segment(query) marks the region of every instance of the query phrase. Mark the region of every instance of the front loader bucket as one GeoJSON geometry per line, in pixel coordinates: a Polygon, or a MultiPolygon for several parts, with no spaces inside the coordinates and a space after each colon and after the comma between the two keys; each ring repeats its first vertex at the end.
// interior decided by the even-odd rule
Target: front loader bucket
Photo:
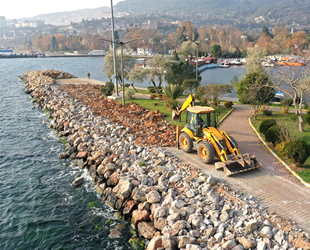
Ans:
{"type": "Polygon", "coordinates": [[[228,176],[243,172],[249,171],[258,168],[262,166],[262,164],[257,161],[255,155],[243,154],[245,155],[239,155],[232,158],[225,162],[219,162],[215,163],[216,170],[217,169],[223,169],[226,175],[228,176]]]}

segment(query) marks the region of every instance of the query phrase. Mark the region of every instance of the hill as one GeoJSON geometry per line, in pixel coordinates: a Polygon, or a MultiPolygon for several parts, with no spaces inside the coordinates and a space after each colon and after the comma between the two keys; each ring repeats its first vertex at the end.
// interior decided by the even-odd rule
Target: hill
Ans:
{"type": "Polygon", "coordinates": [[[264,23],[268,24],[283,23],[288,25],[297,26],[303,25],[307,26],[310,22],[310,0],[299,1],[295,0],[259,0],[261,1],[253,0],[186,0],[159,0],[155,1],[151,0],[127,0],[118,3],[115,7],[115,11],[128,12],[133,15],[150,14],[154,16],[171,15],[176,17],[180,20],[190,20],[196,24],[232,24],[236,25],[241,24],[257,24],[264,23]],[[255,18],[260,18],[256,20],[255,18]]]}
{"type": "Polygon", "coordinates": [[[55,13],[43,14],[35,16],[31,18],[25,18],[28,20],[43,20],[46,24],[50,24],[58,26],[68,25],[72,22],[81,22],[83,18],[84,19],[86,20],[99,19],[103,17],[110,17],[110,8],[108,7],[99,7],[101,8],[88,9],[84,9],[73,11],[59,12],[55,13]]]}

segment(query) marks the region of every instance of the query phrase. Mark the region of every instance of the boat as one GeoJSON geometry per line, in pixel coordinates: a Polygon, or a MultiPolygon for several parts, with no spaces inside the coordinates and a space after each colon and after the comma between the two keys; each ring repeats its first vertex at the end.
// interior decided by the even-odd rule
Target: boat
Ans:
{"type": "Polygon", "coordinates": [[[274,63],[273,63],[269,61],[263,61],[262,64],[264,67],[274,67],[274,63]]]}
{"type": "Polygon", "coordinates": [[[218,67],[223,68],[227,68],[231,65],[227,64],[221,64],[219,65],[218,66],[218,67]]]}
{"type": "Polygon", "coordinates": [[[278,61],[278,63],[277,61],[278,65],[283,66],[306,66],[306,63],[301,61],[278,61]]]}

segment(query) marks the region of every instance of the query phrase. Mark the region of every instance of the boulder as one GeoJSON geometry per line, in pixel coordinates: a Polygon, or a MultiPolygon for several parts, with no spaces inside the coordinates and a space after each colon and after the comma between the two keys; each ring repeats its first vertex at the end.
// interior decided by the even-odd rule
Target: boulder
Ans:
{"type": "Polygon", "coordinates": [[[251,238],[247,238],[243,236],[244,237],[238,238],[239,243],[242,245],[244,249],[254,249],[252,248],[256,247],[257,244],[255,239],[251,238]]]}
{"type": "Polygon", "coordinates": [[[138,229],[139,235],[144,237],[145,238],[149,240],[152,239],[152,238],[156,232],[156,228],[155,230],[153,222],[147,222],[143,221],[138,224],[138,229]]]}
{"type": "Polygon", "coordinates": [[[151,203],[151,204],[155,203],[159,203],[161,199],[161,197],[160,195],[157,191],[153,190],[147,194],[146,197],[147,202],[151,203]]]}
{"type": "Polygon", "coordinates": [[[143,221],[149,221],[150,214],[149,212],[144,210],[145,211],[141,211],[137,209],[138,210],[134,210],[132,214],[131,222],[134,227],[137,228],[138,224],[143,221]]]}
{"type": "Polygon", "coordinates": [[[82,185],[84,181],[84,178],[83,177],[79,177],[75,179],[72,183],[72,185],[77,186],[75,187],[82,185]]]}
{"type": "Polygon", "coordinates": [[[146,249],[147,250],[156,250],[162,247],[162,237],[160,236],[154,236],[149,243],[146,249]]]}
{"type": "Polygon", "coordinates": [[[131,213],[132,210],[135,209],[135,208],[138,203],[138,201],[132,200],[128,200],[124,202],[123,205],[123,212],[121,212],[125,215],[131,213]]]}

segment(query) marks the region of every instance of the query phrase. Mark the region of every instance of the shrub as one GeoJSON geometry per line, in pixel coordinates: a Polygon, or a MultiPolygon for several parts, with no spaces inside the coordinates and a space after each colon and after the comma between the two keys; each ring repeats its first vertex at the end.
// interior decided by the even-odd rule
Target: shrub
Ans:
{"type": "Polygon", "coordinates": [[[291,98],[287,99],[284,99],[280,101],[280,103],[283,107],[282,108],[282,113],[284,114],[288,114],[289,112],[289,108],[293,103],[293,99],[291,98]]]}
{"type": "Polygon", "coordinates": [[[259,127],[259,131],[265,135],[268,129],[273,126],[277,125],[277,122],[273,119],[268,119],[266,120],[265,120],[261,123],[259,127]]]}
{"type": "Polygon", "coordinates": [[[267,116],[271,116],[272,115],[272,111],[267,109],[266,108],[263,112],[263,114],[267,116]]]}
{"type": "Polygon", "coordinates": [[[166,98],[165,97],[163,94],[159,94],[158,96],[158,100],[161,101],[162,101],[166,98]]]}
{"type": "Polygon", "coordinates": [[[157,97],[155,96],[157,95],[153,94],[151,95],[150,96],[150,100],[153,100],[157,97]]]}
{"type": "Polygon", "coordinates": [[[155,88],[153,86],[149,86],[148,89],[149,92],[152,93],[156,93],[155,88]]]}
{"type": "Polygon", "coordinates": [[[259,112],[264,112],[265,109],[266,111],[266,107],[265,106],[261,106],[263,107],[260,107],[259,112]]]}
{"type": "Polygon", "coordinates": [[[310,113],[306,113],[308,114],[304,115],[304,119],[310,126],[310,113]]]}
{"type": "Polygon", "coordinates": [[[176,109],[177,105],[178,107],[178,102],[177,101],[172,99],[168,99],[166,103],[167,106],[171,109],[176,109]]]}
{"type": "Polygon", "coordinates": [[[126,88],[129,88],[130,86],[130,84],[124,84],[125,89],[126,88]]]}
{"type": "Polygon", "coordinates": [[[265,138],[267,142],[272,142],[274,146],[277,144],[282,142],[283,140],[283,135],[282,137],[283,132],[283,128],[279,125],[276,125],[271,127],[266,131],[265,138]]]}
{"type": "Polygon", "coordinates": [[[133,95],[135,94],[135,90],[131,88],[127,88],[125,92],[125,95],[126,99],[131,100],[133,99],[133,95]]]}
{"type": "Polygon", "coordinates": [[[111,96],[113,92],[114,86],[115,85],[111,82],[106,82],[105,87],[104,85],[101,89],[101,92],[106,96],[111,96]]]}
{"type": "Polygon", "coordinates": [[[219,103],[220,105],[220,100],[213,100],[212,105],[214,107],[218,107],[219,103]]]}
{"type": "Polygon", "coordinates": [[[279,154],[284,155],[285,155],[285,150],[284,152],[285,145],[288,143],[286,142],[280,142],[282,143],[278,143],[275,147],[275,148],[279,154]]]}
{"type": "Polygon", "coordinates": [[[302,166],[307,159],[310,153],[308,147],[307,143],[303,140],[296,140],[294,141],[289,142],[285,145],[284,150],[286,155],[295,162],[301,164],[302,166]]]}
{"type": "Polygon", "coordinates": [[[227,101],[224,103],[224,107],[227,108],[232,108],[233,104],[233,102],[231,101],[227,101]]]}

